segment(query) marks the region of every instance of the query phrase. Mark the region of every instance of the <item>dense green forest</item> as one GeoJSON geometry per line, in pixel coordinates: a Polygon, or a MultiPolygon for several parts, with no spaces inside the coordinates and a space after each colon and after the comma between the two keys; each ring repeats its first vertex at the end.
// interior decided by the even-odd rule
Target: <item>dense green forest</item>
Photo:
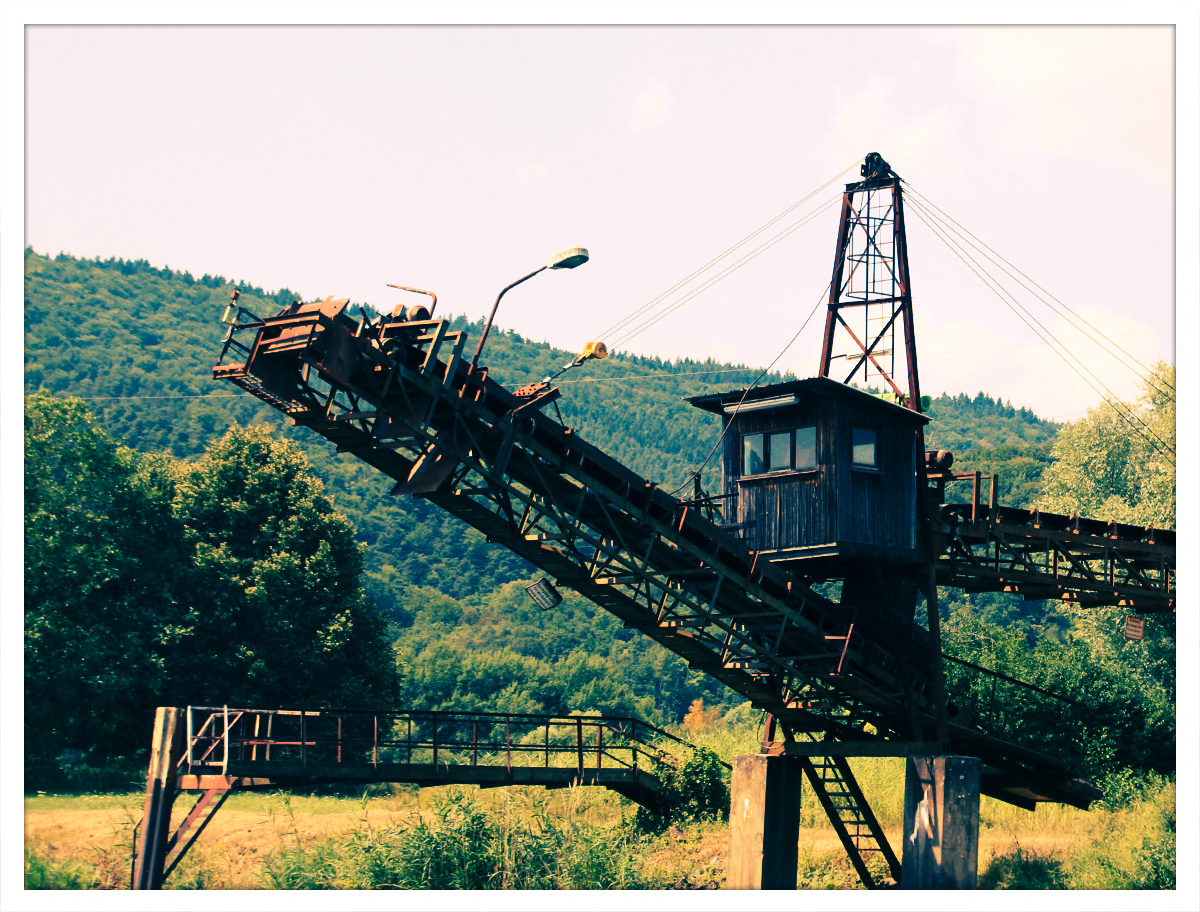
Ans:
{"type": "MultiPolygon", "coordinates": [[[[635,714],[657,723],[678,723],[695,701],[730,708],[741,700],[582,598],[569,597],[555,610],[540,613],[522,592],[533,568],[421,500],[390,497],[391,481],[303,429],[286,427],[278,413],[210,377],[223,332],[218,319],[236,286],[247,309],[266,316],[297,297],[207,275],[200,278],[137,261],[46,257],[29,250],[25,258],[25,350],[27,462],[26,553],[36,555],[45,543],[68,548],[79,566],[77,588],[92,600],[81,607],[37,558],[26,564],[26,648],[76,694],[100,685],[129,687],[131,714],[177,693],[179,699],[216,700],[187,683],[197,655],[213,646],[201,637],[204,620],[220,624],[241,598],[256,627],[231,644],[224,675],[246,699],[391,700],[413,707],[538,711],[601,710],[635,714]],[[308,507],[327,524],[351,531],[363,549],[337,557],[358,582],[339,597],[365,634],[358,647],[377,657],[381,640],[391,644],[388,673],[330,680],[329,692],[319,697],[302,688],[269,690],[274,652],[328,624],[338,611],[300,623],[268,610],[253,574],[272,580],[285,606],[299,606],[308,595],[290,588],[278,554],[287,535],[240,559],[221,553],[216,540],[238,541],[261,525],[250,511],[218,517],[216,501],[200,509],[196,479],[219,475],[216,498],[234,502],[270,460],[285,459],[310,492],[308,507]],[[108,586],[85,579],[86,543],[53,541],[54,497],[70,504],[70,490],[119,478],[125,501],[96,503],[71,523],[97,522],[93,539],[118,556],[108,586]],[[127,644],[107,646],[110,664],[122,649],[147,656],[147,664],[110,681],[99,649],[95,669],[73,655],[49,616],[77,609],[78,636],[98,643],[104,630],[132,628],[127,644]],[[176,556],[178,580],[135,580],[144,553],[126,539],[147,522],[161,523],[159,572],[176,556]],[[66,457],[51,446],[31,450],[29,430],[57,423],[101,454],[90,462],[66,457]],[[205,605],[178,594],[228,586],[187,576],[207,570],[242,581],[230,598],[205,605]],[[176,595],[156,604],[139,596],[157,586],[176,595]],[[282,625],[289,635],[274,640],[263,632],[282,625]],[[39,653],[42,633],[57,644],[39,653]]],[[[1128,644],[1119,637],[1117,612],[1080,612],[1058,604],[949,592],[942,603],[947,642],[961,657],[1094,702],[1093,722],[1108,732],[1089,769],[1174,769],[1174,625],[1152,621],[1144,644],[1128,644]]],[[[1151,453],[1121,452],[1102,478],[1093,465],[1109,455],[1112,425],[1103,409],[1067,429],[983,393],[934,397],[926,446],[955,451],[955,469],[999,473],[1002,503],[1059,509],[1120,508],[1119,519],[1174,525],[1174,473],[1151,453]],[[1085,497],[1072,504],[1081,476],[1089,479],[1085,497]]],[[[682,397],[751,384],[759,371],[710,361],[667,361],[618,353],[563,378],[563,421],[638,472],[672,490],[706,457],[718,431],[714,417],[690,407],[682,397]]],[[[509,385],[538,380],[572,356],[509,332],[493,331],[485,359],[494,377],[509,385]]],[[[82,720],[45,743],[43,757],[66,747],[99,759],[119,752],[113,737],[82,720]]],[[[1151,395],[1139,407],[1174,442],[1174,405],[1151,395]]],[[[715,488],[720,469],[708,466],[703,482],[715,488]]],[[[37,683],[26,701],[54,696],[37,683]]],[[[763,384],[791,378],[767,374],[763,384]]],[[[479,331],[460,318],[455,328],[479,331]]]]}

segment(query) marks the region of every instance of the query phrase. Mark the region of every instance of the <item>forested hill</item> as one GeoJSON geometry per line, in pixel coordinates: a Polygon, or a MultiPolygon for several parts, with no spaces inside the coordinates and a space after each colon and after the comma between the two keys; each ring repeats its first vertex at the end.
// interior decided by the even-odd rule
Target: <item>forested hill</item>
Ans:
{"type": "MultiPolygon", "coordinates": [[[[62,254],[48,258],[27,249],[25,259],[25,388],[84,398],[109,434],[140,451],[167,451],[182,459],[196,456],[232,423],[266,422],[299,442],[370,550],[367,563],[376,594],[385,604],[410,585],[430,586],[457,598],[485,595],[507,580],[528,576],[528,566],[421,501],[390,498],[390,481],[350,456],[340,457],[310,430],[289,428],[277,413],[246,394],[210,379],[223,331],[219,319],[235,286],[242,292],[241,303],[253,312],[268,316],[298,296],[285,288],[271,294],[245,283],[157,268],[143,260],[84,260],[62,254]]],[[[681,400],[706,391],[744,387],[757,377],[757,370],[711,361],[668,361],[617,353],[604,361],[592,362],[564,377],[561,411],[567,424],[641,474],[672,490],[707,456],[717,433],[716,419],[681,400]]],[[[1032,500],[1057,426],[981,393],[974,398],[939,396],[933,401],[928,446],[955,450],[958,467],[1004,470],[1002,493],[1005,502],[1021,506],[1032,500]]],[[[569,361],[573,355],[498,329],[490,336],[485,361],[500,382],[516,385],[536,380],[569,361]]],[[[481,327],[458,318],[455,325],[476,337],[481,327]]],[[[720,467],[709,465],[705,485],[714,488],[720,467]]],[[[791,379],[789,375],[770,374],[762,383],[791,379]]]]}
{"type": "MultiPolygon", "coordinates": [[[[522,592],[534,569],[421,499],[390,497],[391,481],[240,391],[210,379],[225,327],[219,321],[234,285],[221,276],[195,277],[138,261],[52,258],[25,252],[25,364],[27,392],[46,391],[26,398],[26,635],[27,773],[47,770],[64,749],[83,750],[94,761],[140,749],[149,739],[116,737],[148,723],[155,705],[271,699],[280,705],[394,698],[405,708],[551,712],[597,710],[670,724],[705,706],[747,713],[750,704],[606,612],[568,591],[562,605],[543,613],[522,592]],[[324,552],[272,537],[310,524],[243,519],[264,504],[317,512],[316,473],[365,548],[352,579],[295,570],[324,552]],[[353,637],[292,641],[323,618],[353,637]],[[347,589],[339,603],[321,587],[332,581],[347,589]],[[83,398],[95,421],[77,404],[54,396],[83,398]],[[53,729],[37,722],[44,718],[68,719],[53,729]],[[232,424],[266,426],[226,433],[232,424]]],[[[1093,773],[1129,769],[1173,770],[1174,643],[1172,618],[1149,619],[1144,642],[1126,643],[1121,613],[950,591],[941,602],[948,654],[1061,693],[1088,709],[1077,744],[1093,773]]],[[[1174,462],[1103,410],[1065,429],[982,393],[933,399],[927,446],[955,451],[955,469],[998,472],[1002,503],[1174,526],[1174,462]]],[[[562,419],[590,441],[670,491],[710,452],[718,432],[716,417],[690,407],[682,397],[749,385],[758,371],[711,361],[669,361],[618,354],[572,371],[562,381],[562,419]]],[[[497,330],[483,359],[497,379],[511,386],[535,381],[571,360],[571,354],[497,330]]],[[[1138,414],[1174,450],[1174,373],[1160,364],[1138,414]]],[[[238,281],[242,304],[259,315],[272,315],[296,296],[285,288],[271,295],[238,281]]],[[[349,529],[323,506],[321,529],[342,529],[339,568],[358,564],[349,529]]],[[[709,465],[704,486],[717,488],[720,467],[709,465]]],[[[477,338],[480,325],[455,324],[477,338]]]]}

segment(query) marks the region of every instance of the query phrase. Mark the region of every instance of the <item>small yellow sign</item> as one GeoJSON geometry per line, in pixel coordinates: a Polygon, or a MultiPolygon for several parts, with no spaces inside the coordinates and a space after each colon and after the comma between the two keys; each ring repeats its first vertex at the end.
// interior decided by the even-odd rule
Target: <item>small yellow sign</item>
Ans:
{"type": "Polygon", "coordinates": [[[1124,633],[1126,639],[1139,641],[1143,639],[1144,627],[1145,622],[1144,619],[1135,615],[1126,615],[1124,633]]]}

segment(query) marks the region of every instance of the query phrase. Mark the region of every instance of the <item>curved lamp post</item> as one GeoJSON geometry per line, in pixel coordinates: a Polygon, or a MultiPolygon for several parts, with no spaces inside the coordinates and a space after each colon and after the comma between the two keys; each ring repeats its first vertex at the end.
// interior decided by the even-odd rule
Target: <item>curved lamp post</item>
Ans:
{"type": "Polygon", "coordinates": [[[500,301],[506,292],[543,271],[547,269],[572,269],[588,261],[589,257],[588,252],[585,248],[573,247],[560,252],[549,259],[545,265],[505,287],[499,294],[489,316],[482,333],[471,363],[470,373],[474,373],[500,301]]]}

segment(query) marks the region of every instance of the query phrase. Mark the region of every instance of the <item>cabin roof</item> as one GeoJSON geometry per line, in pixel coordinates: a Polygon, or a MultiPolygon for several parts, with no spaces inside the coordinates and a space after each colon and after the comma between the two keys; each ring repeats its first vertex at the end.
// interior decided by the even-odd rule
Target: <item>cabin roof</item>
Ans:
{"type": "MultiPolygon", "coordinates": [[[[859,408],[875,409],[895,419],[905,419],[925,423],[929,421],[928,417],[869,393],[825,377],[817,377],[752,388],[748,394],[745,389],[740,389],[691,397],[686,400],[696,407],[719,415],[724,413],[726,406],[737,405],[744,397],[743,407],[770,399],[794,395],[799,400],[812,395],[843,400],[859,408]]],[[[781,402],[781,407],[789,403],[781,402]]]]}

